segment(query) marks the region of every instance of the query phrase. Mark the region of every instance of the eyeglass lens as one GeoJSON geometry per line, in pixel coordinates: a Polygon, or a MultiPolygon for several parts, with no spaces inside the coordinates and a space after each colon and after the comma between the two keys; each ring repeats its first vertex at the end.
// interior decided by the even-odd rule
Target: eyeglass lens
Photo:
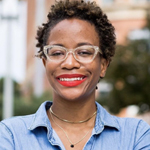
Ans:
{"type": "Polygon", "coordinates": [[[95,49],[93,47],[89,46],[83,46],[79,47],[72,51],[66,50],[65,48],[58,46],[54,46],[46,49],[48,50],[46,51],[47,55],[48,56],[50,60],[57,61],[66,59],[66,58],[69,53],[73,53],[74,56],[76,60],[83,61],[88,61],[92,60],[95,54],[95,49]]]}

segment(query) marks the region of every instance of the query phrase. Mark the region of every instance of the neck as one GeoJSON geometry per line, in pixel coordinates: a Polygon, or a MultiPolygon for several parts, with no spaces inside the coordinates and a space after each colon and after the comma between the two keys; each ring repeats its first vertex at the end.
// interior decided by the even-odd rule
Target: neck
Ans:
{"type": "Polygon", "coordinates": [[[72,121],[77,121],[84,120],[90,117],[96,110],[95,99],[88,101],[83,100],[77,101],[76,100],[72,101],[68,101],[61,99],[54,99],[53,102],[52,108],[53,112],[59,116],[61,118],[72,121]]]}

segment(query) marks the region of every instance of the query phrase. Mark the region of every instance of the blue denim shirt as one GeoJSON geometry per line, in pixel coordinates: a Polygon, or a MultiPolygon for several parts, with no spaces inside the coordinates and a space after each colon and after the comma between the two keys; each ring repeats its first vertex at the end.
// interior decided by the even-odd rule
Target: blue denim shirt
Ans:
{"type": "MultiPolygon", "coordinates": [[[[4,120],[0,122],[0,150],[57,150],[65,150],[64,146],[54,130],[52,128],[46,112],[52,104],[52,102],[44,102],[35,114],[31,115],[16,117],[4,120]]],[[[96,103],[97,107],[97,113],[95,125],[94,129],[93,129],[91,137],[84,147],[84,150],[150,150],[150,126],[142,120],[127,118],[120,118],[110,115],[100,104],[96,103]]]]}

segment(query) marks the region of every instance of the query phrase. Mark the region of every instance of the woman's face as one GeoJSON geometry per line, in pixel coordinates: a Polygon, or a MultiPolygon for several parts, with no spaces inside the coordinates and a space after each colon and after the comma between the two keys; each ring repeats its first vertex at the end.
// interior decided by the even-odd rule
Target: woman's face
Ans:
{"type": "MultiPolygon", "coordinates": [[[[104,77],[106,69],[107,69],[107,63],[105,59],[101,58],[99,54],[97,54],[95,58],[92,62],[88,63],[82,63],[77,61],[70,52],[68,56],[64,61],[60,62],[56,62],[50,61],[47,59],[43,59],[44,67],[45,65],[47,77],[53,89],[53,96],[54,100],[57,99],[61,99],[70,101],[87,99],[91,98],[94,99],[96,86],[100,77],[104,77]]],[[[95,29],[94,25],[90,24],[89,22],[77,19],[65,19],[57,24],[50,32],[50,35],[47,44],[50,45],[60,45],[68,49],[73,49],[79,47],[77,46],[86,45],[90,45],[99,46],[99,37],[95,29]]]]}

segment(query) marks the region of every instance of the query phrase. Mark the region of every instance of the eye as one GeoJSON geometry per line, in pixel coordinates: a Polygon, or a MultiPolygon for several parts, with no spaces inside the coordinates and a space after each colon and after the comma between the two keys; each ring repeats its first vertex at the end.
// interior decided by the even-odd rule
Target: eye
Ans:
{"type": "Polygon", "coordinates": [[[58,57],[66,55],[65,54],[65,50],[64,50],[59,47],[54,47],[47,49],[47,55],[51,57],[58,57]]]}
{"type": "Polygon", "coordinates": [[[77,55],[84,56],[86,56],[93,55],[92,51],[84,49],[80,50],[78,50],[77,53],[77,55]]]}
{"type": "Polygon", "coordinates": [[[50,56],[59,56],[64,55],[66,54],[62,51],[57,51],[59,50],[55,51],[52,51],[47,54],[50,56]]]}

